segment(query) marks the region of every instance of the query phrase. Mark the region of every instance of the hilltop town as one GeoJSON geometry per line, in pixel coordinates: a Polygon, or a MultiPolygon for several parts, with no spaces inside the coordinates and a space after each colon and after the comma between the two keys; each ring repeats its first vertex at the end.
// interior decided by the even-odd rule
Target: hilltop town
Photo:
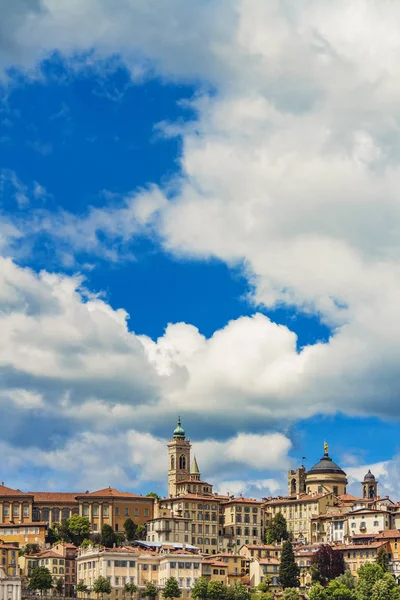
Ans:
{"type": "Polygon", "coordinates": [[[149,585],[154,585],[157,593],[163,590],[171,578],[175,578],[181,594],[187,598],[199,580],[217,581],[226,586],[243,585],[249,590],[259,589],[265,584],[277,594],[281,587],[279,572],[285,538],[289,539],[293,547],[300,591],[308,590],[312,582],[313,558],[321,547],[329,546],[341,555],[346,569],[355,578],[363,565],[385,555],[388,569],[396,578],[400,576],[400,561],[398,557],[398,543],[400,536],[400,504],[387,497],[380,497],[377,479],[369,470],[360,484],[360,496],[348,494],[346,473],[332,460],[326,442],[322,458],[309,470],[302,466],[288,472],[288,492],[286,496],[257,499],[214,493],[212,484],[203,480],[196,457],[191,455],[192,445],[179,420],[168,445],[168,497],[160,498],[154,494],[142,495],[121,491],[111,487],[91,492],[42,492],[14,490],[2,483],[0,487],[0,548],[2,555],[0,586],[9,593],[0,597],[20,600],[21,590],[34,587],[30,580],[39,567],[49,569],[51,579],[46,588],[70,597],[78,595],[95,596],[99,580],[105,580],[109,595],[117,600],[130,590],[143,596],[149,585]],[[283,522],[285,534],[274,535],[274,523],[283,522]]]}

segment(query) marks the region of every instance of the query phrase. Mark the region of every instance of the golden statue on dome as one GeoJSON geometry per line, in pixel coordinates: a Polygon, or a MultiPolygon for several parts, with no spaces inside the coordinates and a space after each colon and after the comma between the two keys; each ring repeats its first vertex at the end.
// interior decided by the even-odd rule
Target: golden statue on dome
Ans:
{"type": "Polygon", "coordinates": [[[328,455],[329,447],[328,448],[328,444],[325,440],[324,442],[324,452],[327,456],[328,455]]]}

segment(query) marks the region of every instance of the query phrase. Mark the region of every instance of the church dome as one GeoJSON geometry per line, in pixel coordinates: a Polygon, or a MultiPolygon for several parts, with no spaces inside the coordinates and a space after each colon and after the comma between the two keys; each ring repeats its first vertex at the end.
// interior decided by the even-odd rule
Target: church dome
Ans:
{"type": "Polygon", "coordinates": [[[375,476],[372,474],[370,470],[369,470],[367,474],[366,474],[364,478],[364,482],[375,482],[376,480],[375,476]]]}
{"type": "Polygon", "coordinates": [[[346,473],[332,460],[326,451],[324,455],[320,460],[320,461],[313,466],[307,473],[307,475],[312,475],[333,474],[338,474],[346,476],[346,473]]]}
{"type": "Polygon", "coordinates": [[[175,439],[178,438],[184,439],[185,437],[185,432],[181,425],[181,421],[179,416],[178,420],[178,424],[174,431],[173,436],[175,439]]]}

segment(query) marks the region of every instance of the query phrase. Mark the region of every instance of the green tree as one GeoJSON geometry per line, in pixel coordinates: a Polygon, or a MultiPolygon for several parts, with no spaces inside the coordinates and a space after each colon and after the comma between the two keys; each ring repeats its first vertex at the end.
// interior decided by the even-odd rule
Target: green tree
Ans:
{"type": "Polygon", "coordinates": [[[59,594],[62,594],[64,590],[64,582],[62,578],[59,578],[56,583],[56,589],[59,594]]]}
{"type": "Polygon", "coordinates": [[[264,593],[268,592],[269,585],[266,582],[262,582],[258,584],[257,588],[259,592],[264,593]]]}
{"type": "Polygon", "coordinates": [[[116,544],[116,537],[115,533],[113,529],[110,525],[106,524],[105,523],[102,527],[101,536],[101,541],[102,545],[106,547],[111,548],[116,544]]]}
{"type": "Polygon", "coordinates": [[[285,541],[283,545],[279,569],[279,577],[280,583],[283,588],[297,588],[299,585],[299,568],[295,561],[295,559],[292,545],[290,541],[285,541]]]}
{"type": "Polygon", "coordinates": [[[380,547],[377,553],[376,559],[376,563],[381,566],[381,567],[384,572],[388,572],[389,570],[389,556],[384,547],[380,547]]]}
{"type": "Polygon", "coordinates": [[[40,590],[41,595],[43,595],[43,590],[49,590],[52,586],[52,576],[49,570],[45,566],[41,566],[33,569],[29,582],[29,589],[34,590],[40,590]]]}
{"type": "Polygon", "coordinates": [[[89,538],[85,538],[80,545],[80,548],[84,548],[82,549],[88,548],[93,545],[90,539],[89,538]]]}
{"type": "Polygon", "coordinates": [[[234,586],[226,586],[225,591],[225,600],[235,600],[235,591],[234,586]]]}
{"type": "Polygon", "coordinates": [[[131,518],[128,518],[124,523],[123,527],[128,541],[132,541],[136,539],[136,534],[137,526],[131,518]]]}
{"type": "Polygon", "coordinates": [[[354,590],[350,589],[343,583],[342,583],[336,579],[330,582],[326,589],[327,600],[355,600],[355,595],[354,590]]]}
{"type": "Polygon", "coordinates": [[[271,593],[267,592],[266,593],[262,593],[258,596],[258,600],[274,600],[274,598],[271,593]]]}
{"type": "Polygon", "coordinates": [[[265,540],[267,544],[272,544],[275,542],[279,542],[283,541],[288,540],[289,537],[287,527],[287,523],[285,518],[282,513],[278,512],[274,517],[268,525],[266,531],[265,540]]]}
{"type": "Polygon", "coordinates": [[[178,582],[175,577],[169,577],[166,582],[165,585],[163,592],[163,597],[166,598],[172,599],[176,598],[180,598],[182,593],[181,589],[179,587],[178,582]]]}
{"type": "Polygon", "coordinates": [[[152,497],[156,499],[158,501],[160,500],[160,496],[156,493],[155,492],[151,492],[146,495],[148,497],[152,497]]]}
{"type": "Polygon", "coordinates": [[[351,574],[350,570],[346,570],[345,573],[337,577],[335,580],[336,581],[346,586],[349,590],[354,590],[355,586],[355,579],[351,574]]]}
{"type": "Polygon", "coordinates": [[[212,600],[222,600],[223,597],[224,599],[225,593],[225,587],[222,581],[212,580],[208,583],[208,597],[212,600]]]}
{"type": "MultiPolygon", "coordinates": [[[[230,587],[232,588],[234,600],[250,600],[250,592],[247,586],[243,584],[243,583],[239,581],[235,581],[234,585],[230,587]]],[[[225,596],[227,596],[227,590],[225,590],[225,596]]]]}
{"type": "Polygon", "coordinates": [[[293,588],[286,588],[282,596],[282,600],[300,600],[300,597],[298,592],[297,589],[293,588]]]}
{"type": "Polygon", "coordinates": [[[27,543],[25,547],[25,554],[29,555],[36,554],[40,552],[40,548],[38,544],[34,543],[27,543]]]}
{"type": "Polygon", "coordinates": [[[382,579],[377,580],[373,586],[371,596],[371,600],[392,600],[398,596],[398,590],[394,579],[392,575],[386,572],[382,579]]]}
{"type": "Polygon", "coordinates": [[[310,600],[328,600],[327,598],[327,594],[325,588],[320,584],[322,583],[316,582],[311,588],[308,595],[309,599],[310,600]]]}
{"type": "Polygon", "coordinates": [[[46,544],[52,545],[59,541],[61,539],[56,528],[53,527],[48,529],[46,534],[45,539],[46,544]]]}
{"type": "Polygon", "coordinates": [[[156,585],[151,581],[148,581],[146,585],[143,595],[148,598],[152,600],[157,597],[159,591],[156,585]]]}
{"type": "Polygon", "coordinates": [[[120,532],[115,532],[115,542],[117,545],[118,546],[122,546],[124,545],[126,541],[126,537],[124,533],[120,532]]]}
{"type": "Polygon", "coordinates": [[[91,530],[91,526],[90,522],[88,518],[84,516],[73,515],[67,520],[66,524],[70,537],[75,544],[79,546],[85,538],[89,537],[91,530]]]}
{"type": "Polygon", "coordinates": [[[191,597],[196,600],[206,600],[208,596],[208,582],[204,577],[200,577],[195,583],[191,590],[191,597]]]}
{"type": "Polygon", "coordinates": [[[145,525],[138,525],[136,530],[135,539],[140,540],[145,540],[146,538],[146,534],[147,530],[145,525]]]}
{"type": "Polygon", "coordinates": [[[80,579],[76,586],[76,590],[78,594],[81,593],[86,593],[88,590],[88,586],[85,584],[83,579],[80,579]]]}
{"type": "Polygon", "coordinates": [[[356,596],[357,600],[372,600],[372,590],[375,583],[379,580],[383,578],[384,574],[382,567],[375,562],[371,562],[363,565],[358,571],[358,580],[356,586],[356,596]]]}
{"type": "Polygon", "coordinates": [[[102,599],[104,593],[109,594],[111,593],[111,586],[110,582],[107,578],[103,576],[99,576],[94,582],[93,586],[93,590],[97,595],[98,598],[99,593],[102,599]]]}
{"type": "Polygon", "coordinates": [[[61,522],[57,522],[53,523],[53,529],[56,533],[57,539],[57,541],[62,540],[60,541],[70,542],[72,541],[71,534],[68,527],[68,523],[67,520],[62,520],[61,522]]]}
{"type": "MultiPolygon", "coordinates": [[[[137,587],[134,582],[129,582],[125,584],[124,588],[125,592],[129,594],[130,599],[132,600],[133,596],[137,591],[138,588],[137,587]]],[[[144,594],[145,596],[147,595],[145,594],[144,594]]]]}

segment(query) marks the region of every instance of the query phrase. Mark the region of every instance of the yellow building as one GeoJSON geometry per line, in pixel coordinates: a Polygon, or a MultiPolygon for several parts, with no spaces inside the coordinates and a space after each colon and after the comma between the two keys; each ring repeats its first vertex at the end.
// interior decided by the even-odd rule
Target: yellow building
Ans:
{"type": "Polygon", "coordinates": [[[266,505],[273,517],[278,513],[282,513],[286,520],[287,524],[287,528],[293,541],[304,543],[308,543],[316,541],[312,537],[311,526],[312,518],[321,514],[325,514],[329,508],[337,504],[339,499],[332,493],[320,494],[316,493],[310,494],[299,494],[294,497],[283,497],[267,500],[266,505]]]}
{"type": "Polygon", "coordinates": [[[220,503],[223,510],[222,519],[223,526],[221,532],[223,540],[223,547],[237,553],[241,547],[246,544],[257,544],[264,537],[265,527],[264,502],[239,496],[241,497],[231,498],[227,501],[220,503]]]}
{"type": "Polygon", "coordinates": [[[34,521],[39,521],[48,523],[49,527],[53,527],[53,523],[58,523],[69,518],[73,515],[79,514],[79,505],[76,492],[75,493],[65,492],[29,492],[33,497],[33,502],[32,513],[34,521]]]}
{"type": "Polygon", "coordinates": [[[79,515],[88,517],[94,532],[100,532],[104,524],[108,524],[116,531],[123,531],[123,526],[126,520],[130,518],[134,521],[136,525],[143,525],[153,518],[154,508],[154,498],[135,494],[128,492],[121,492],[111,487],[93,492],[88,492],[76,496],[79,504],[79,515]]]}
{"type": "Polygon", "coordinates": [[[279,567],[280,561],[276,558],[270,557],[268,558],[258,558],[252,559],[249,563],[249,578],[251,587],[256,587],[261,583],[268,583],[272,589],[279,587],[279,567]]]}
{"type": "Polygon", "coordinates": [[[22,524],[18,523],[14,524],[10,523],[0,523],[0,539],[7,543],[17,544],[19,547],[23,547],[30,543],[37,544],[41,547],[44,547],[47,528],[47,523],[41,522],[33,522],[31,523],[27,522],[22,524]]]}
{"type": "Polygon", "coordinates": [[[37,566],[42,567],[46,567],[50,572],[52,576],[53,582],[55,586],[60,578],[65,584],[65,559],[63,556],[51,549],[49,550],[45,550],[36,555],[37,562],[37,566]]]}
{"type": "Polygon", "coordinates": [[[275,558],[280,559],[282,551],[282,545],[278,544],[273,544],[269,545],[265,544],[257,544],[255,545],[252,544],[248,545],[244,545],[241,547],[239,552],[241,556],[245,557],[249,560],[255,558],[275,558]]]}
{"type": "Polygon", "coordinates": [[[203,561],[202,568],[202,576],[208,580],[219,581],[227,585],[228,579],[228,565],[222,561],[216,556],[212,557],[208,557],[203,561]]]}
{"type": "MultiPolygon", "coordinates": [[[[237,554],[228,553],[227,551],[223,553],[219,553],[211,558],[205,557],[204,560],[206,561],[215,559],[219,563],[223,563],[226,567],[226,579],[225,583],[228,585],[233,585],[235,581],[239,581],[248,574],[246,568],[247,564],[247,560],[243,557],[237,554]]],[[[212,577],[213,573],[208,573],[211,575],[211,579],[215,578],[212,577]]],[[[204,574],[204,568],[203,571],[204,574]]]]}
{"type": "Polygon", "coordinates": [[[388,546],[387,542],[383,541],[377,541],[366,544],[352,544],[337,546],[336,548],[341,550],[343,555],[346,567],[354,577],[357,577],[357,572],[359,568],[368,562],[375,562],[377,553],[381,547],[387,548],[388,546]]]}
{"type": "Polygon", "coordinates": [[[15,490],[4,485],[4,481],[0,486],[0,524],[28,523],[32,523],[32,512],[33,498],[32,494],[27,494],[19,490],[15,490]]]}
{"type": "Polygon", "coordinates": [[[0,541],[0,552],[1,560],[0,565],[6,575],[14,577],[19,575],[18,558],[18,548],[7,544],[5,544],[0,541]]]}

